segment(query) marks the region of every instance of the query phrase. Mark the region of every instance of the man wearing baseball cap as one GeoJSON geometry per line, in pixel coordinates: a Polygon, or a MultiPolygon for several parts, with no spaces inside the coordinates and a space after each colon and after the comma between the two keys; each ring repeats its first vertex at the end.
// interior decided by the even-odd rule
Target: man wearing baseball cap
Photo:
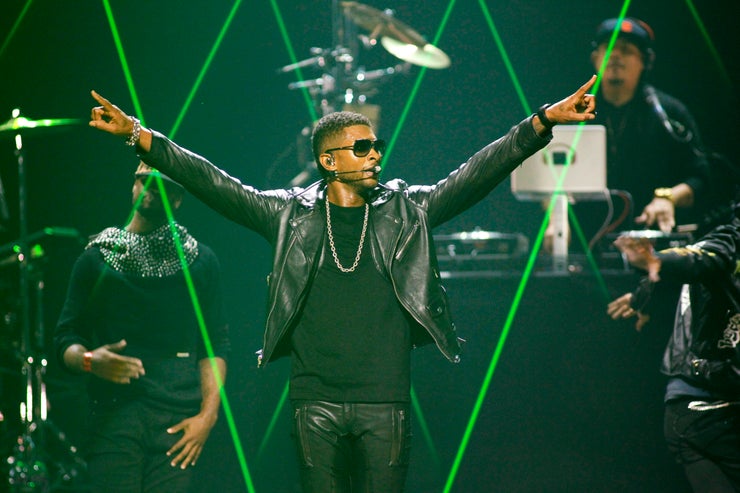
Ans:
{"type": "MultiPolygon", "coordinates": [[[[612,18],[599,23],[592,44],[591,60],[595,69],[603,72],[598,97],[600,104],[598,115],[593,123],[605,125],[607,130],[607,185],[610,190],[622,190],[631,194],[636,226],[662,230],[665,234],[675,230],[677,209],[680,214],[698,206],[706,189],[709,178],[708,164],[703,156],[701,139],[693,117],[684,104],[650,85],[648,80],[656,59],[653,46],[655,38],[653,31],[647,23],[635,18],[612,18]],[[610,40],[616,36],[613,46],[609,51],[610,40]]],[[[689,214],[678,219],[696,220],[698,216],[689,214]]],[[[634,226],[628,221],[621,229],[629,229],[634,226]]]]}

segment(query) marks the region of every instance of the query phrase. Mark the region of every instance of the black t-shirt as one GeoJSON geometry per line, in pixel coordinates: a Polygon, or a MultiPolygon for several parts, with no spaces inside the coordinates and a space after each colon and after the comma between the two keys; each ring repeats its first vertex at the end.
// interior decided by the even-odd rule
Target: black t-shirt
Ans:
{"type": "MultiPolygon", "coordinates": [[[[370,219],[359,264],[353,272],[346,273],[339,270],[333,258],[327,238],[322,263],[312,284],[300,320],[292,335],[292,361],[290,398],[296,400],[322,400],[336,402],[408,402],[410,389],[410,331],[406,311],[400,306],[389,278],[376,267],[371,254],[372,220],[370,219]]],[[[352,266],[359,246],[365,207],[346,208],[331,205],[331,224],[338,257],[344,269],[352,266]]]]}
{"type": "Polygon", "coordinates": [[[55,331],[55,345],[61,362],[65,349],[76,342],[92,348],[126,339],[127,345],[122,355],[140,358],[147,374],[125,386],[99,378],[90,378],[90,397],[103,402],[114,398],[139,399],[161,408],[186,412],[198,412],[201,400],[199,361],[208,356],[194,306],[196,298],[214,354],[226,360],[230,348],[226,321],[221,296],[220,265],[214,253],[203,244],[199,244],[197,257],[188,268],[194,291],[190,291],[182,271],[172,275],[144,277],[117,271],[107,265],[98,247],[87,248],[75,263],[66,300],[55,331]]]}
{"type": "MultiPolygon", "coordinates": [[[[636,97],[624,106],[615,107],[603,99],[599,99],[597,116],[593,123],[604,125],[607,131],[607,185],[610,190],[621,190],[629,192],[633,200],[633,207],[627,218],[616,230],[644,229],[643,225],[635,224],[634,219],[652,199],[656,187],[672,187],[679,183],[687,183],[695,190],[696,206],[691,210],[677,208],[676,213],[677,224],[688,224],[700,220],[708,176],[708,164],[700,151],[702,144],[693,118],[683,103],[659,91],[660,101],[669,117],[691,133],[692,138],[683,142],[671,136],[661,122],[653,108],[649,106],[643,97],[636,97]]],[[[592,201],[576,202],[574,213],[588,241],[602,225],[608,213],[606,202],[592,201]]],[[[614,200],[614,219],[622,213],[623,203],[615,195],[614,200]]],[[[578,248],[574,240],[573,247],[578,248]]]]}

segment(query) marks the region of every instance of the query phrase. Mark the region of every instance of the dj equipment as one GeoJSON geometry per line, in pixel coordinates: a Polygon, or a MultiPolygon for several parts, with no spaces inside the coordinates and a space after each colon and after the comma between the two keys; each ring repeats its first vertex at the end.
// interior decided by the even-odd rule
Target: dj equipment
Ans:
{"type": "Polygon", "coordinates": [[[505,233],[477,230],[447,234],[434,235],[437,258],[442,278],[461,277],[493,277],[519,271],[523,268],[527,256],[529,252],[529,241],[525,235],[518,233],[505,233]]]}
{"type": "MultiPolygon", "coordinates": [[[[470,231],[434,235],[438,263],[441,277],[446,279],[461,278],[486,278],[519,277],[524,273],[531,252],[529,238],[521,233],[505,233],[482,230],[478,228],[470,231]]],[[[668,233],[652,230],[637,230],[611,234],[602,239],[592,253],[592,261],[583,253],[571,253],[564,269],[553,268],[552,254],[540,251],[532,266],[532,275],[539,277],[582,275],[592,274],[594,266],[603,274],[632,274],[634,270],[624,256],[613,244],[618,236],[623,235],[649,239],[657,250],[674,247],[683,247],[694,242],[691,232],[668,233]]]]}

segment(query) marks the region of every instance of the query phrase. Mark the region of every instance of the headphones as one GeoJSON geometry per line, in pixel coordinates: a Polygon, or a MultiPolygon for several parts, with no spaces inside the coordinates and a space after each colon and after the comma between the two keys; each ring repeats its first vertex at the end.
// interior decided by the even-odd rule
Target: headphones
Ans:
{"type": "MultiPolygon", "coordinates": [[[[655,36],[651,27],[645,22],[639,19],[633,18],[624,18],[620,25],[618,37],[626,40],[638,47],[643,56],[644,64],[644,72],[650,72],[653,67],[655,59],[655,54],[653,47],[655,36]]],[[[596,49],[599,45],[610,38],[620,18],[611,18],[603,21],[597,28],[594,39],[591,44],[593,49],[596,49]]]]}

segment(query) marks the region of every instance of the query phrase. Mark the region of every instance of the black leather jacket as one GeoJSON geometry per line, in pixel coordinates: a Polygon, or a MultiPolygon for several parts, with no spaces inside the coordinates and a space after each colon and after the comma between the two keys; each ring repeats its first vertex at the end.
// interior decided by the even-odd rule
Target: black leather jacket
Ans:
{"type": "MultiPolygon", "coordinates": [[[[685,283],[684,291],[677,307],[673,332],[665,351],[661,371],[668,376],[680,378],[695,386],[728,398],[740,398],[740,279],[739,275],[740,257],[740,219],[736,218],[729,224],[714,229],[694,245],[660,251],[657,255],[661,261],[660,277],[662,281],[685,283]]],[[[637,305],[650,287],[644,282],[635,294],[637,305]]]]}
{"type": "MultiPolygon", "coordinates": [[[[432,186],[410,186],[399,179],[380,185],[372,191],[370,199],[373,229],[368,236],[373,259],[378,269],[388,277],[399,301],[417,323],[412,328],[412,342],[415,346],[433,341],[449,361],[459,362],[461,348],[450,314],[447,297],[441,282],[431,232],[432,228],[456,216],[481,200],[527,157],[546,145],[552,136],[542,137],[535,134],[530,117],[514,127],[504,136],[480,150],[444,179],[432,186]]],[[[289,334],[296,321],[323,255],[327,233],[322,207],[325,199],[325,185],[322,181],[306,188],[283,189],[262,191],[241,183],[199,156],[178,146],[155,131],[150,151],[140,156],[145,162],[171,177],[206,204],[224,216],[258,233],[270,242],[274,253],[272,271],[270,275],[266,327],[260,365],[290,353],[289,334]]]]}

